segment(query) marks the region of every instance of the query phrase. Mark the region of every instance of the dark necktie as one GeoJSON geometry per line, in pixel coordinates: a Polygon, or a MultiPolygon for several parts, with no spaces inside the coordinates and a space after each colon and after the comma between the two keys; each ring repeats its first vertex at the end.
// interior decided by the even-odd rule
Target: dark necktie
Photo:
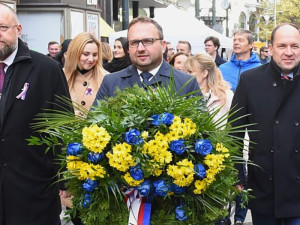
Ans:
{"type": "Polygon", "coordinates": [[[0,92],[2,92],[3,86],[5,76],[4,67],[7,65],[4,63],[0,63],[0,92]]]}
{"type": "Polygon", "coordinates": [[[148,86],[149,85],[150,85],[149,79],[153,76],[151,73],[147,72],[143,72],[142,71],[141,76],[143,79],[144,84],[148,86]]]}

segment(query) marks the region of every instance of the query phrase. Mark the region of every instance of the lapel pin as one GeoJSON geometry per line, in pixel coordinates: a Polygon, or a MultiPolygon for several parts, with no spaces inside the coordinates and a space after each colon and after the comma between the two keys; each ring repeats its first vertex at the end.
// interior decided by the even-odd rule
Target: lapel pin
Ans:
{"type": "Polygon", "coordinates": [[[15,97],[18,99],[25,100],[26,94],[29,87],[29,83],[25,83],[20,94],[17,96],[15,97]]]}

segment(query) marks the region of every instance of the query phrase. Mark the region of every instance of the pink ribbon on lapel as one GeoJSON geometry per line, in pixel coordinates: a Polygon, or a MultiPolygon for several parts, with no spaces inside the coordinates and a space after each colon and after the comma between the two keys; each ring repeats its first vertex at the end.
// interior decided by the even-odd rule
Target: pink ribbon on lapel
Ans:
{"type": "Polygon", "coordinates": [[[22,89],[22,92],[17,96],[15,97],[18,99],[25,100],[26,94],[29,87],[29,83],[25,83],[22,89]]]}

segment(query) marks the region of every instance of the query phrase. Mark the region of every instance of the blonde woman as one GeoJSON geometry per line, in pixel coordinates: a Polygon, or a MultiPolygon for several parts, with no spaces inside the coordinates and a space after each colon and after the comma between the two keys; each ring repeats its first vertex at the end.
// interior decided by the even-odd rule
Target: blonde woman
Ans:
{"type": "MultiPolygon", "coordinates": [[[[198,83],[203,94],[207,101],[207,107],[213,112],[220,107],[220,111],[215,115],[214,120],[217,121],[225,114],[229,111],[233,97],[233,93],[230,89],[230,84],[224,80],[220,71],[217,67],[212,57],[206,53],[197,54],[188,58],[186,62],[186,66],[187,72],[193,75],[197,78],[198,83]]],[[[227,121],[222,121],[221,125],[225,124],[227,121]]]]}
{"type": "Polygon", "coordinates": [[[108,43],[106,42],[101,42],[102,56],[103,67],[108,63],[112,61],[113,57],[113,54],[111,49],[108,43]]]}
{"type": "Polygon", "coordinates": [[[64,69],[65,74],[68,82],[71,98],[74,103],[75,113],[77,115],[83,116],[76,108],[76,103],[83,106],[87,110],[89,110],[93,103],[98,90],[102,82],[104,76],[107,72],[103,69],[102,64],[102,55],[101,44],[99,40],[91,34],[87,32],[84,32],[79,34],[73,39],[68,48],[66,61],[64,69]]]}

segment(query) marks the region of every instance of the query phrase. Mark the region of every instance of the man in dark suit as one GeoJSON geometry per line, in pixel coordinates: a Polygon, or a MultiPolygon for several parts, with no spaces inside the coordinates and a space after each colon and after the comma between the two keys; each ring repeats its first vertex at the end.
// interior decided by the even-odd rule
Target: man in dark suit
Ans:
{"type": "Polygon", "coordinates": [[[170,83],[170,78],[173,70],[176,91],[178,92],[186,82],[190,81],[183,89],[180,93],[182,95],[199,90],[199,86],[196,80],[190,75],[181,72],[175,69],[171,70],[171,66],[162,58],[166,48],[166,41],[164,41],[163,32],[161,26],[155,21],[147,17],[142,16],[133,19],[129,25],[128,32],[129,49],[128,50],[132,64],[123,70],[105,76],[96,97],[95,104],[96,104],[97,99],[102,99],[108,96],[114,96],[116,88],[123,89],[126,87],[130,87],[137,83],[140,87],[149,86],[153,86],[162,84],[166,86],[170,83]]]}
{"type": "MultiPolygon", "coordinates": [[[[58,170],[58,166],[54,164],[54,160],[58,153],[51,150],[46,153],[46,146],[29,146],[26,139],[36,135],[30,127],[36,114],[42,113],[44,109],[62,110],[59,106],[57,96],[64,96],[69,97],[68,88],[65,77],[58,63],[46,56],[36,52],[30,51],[26,45],[18,38],[21,34],[22,28],[18,21],[16,14],[11,8],[0,2],[0,90],[1,94],[0,105],[0,225],[60,225],[60,219],[61,207],[59,195],[59,188],[55,182],[58,170]]],[[[66,194],[62,190],[61,193],[66,194]]]]}
{"type": "MultiPolygon", "coordinates": [[[[256,124],[253,126],[249,126],[249,130],[258,130],[255,132],[249,132],[249,138],[253,145],[249,150],[249,160],[258,166],[248,166],[248,187],[254,191],[250,193],[255,197],[249,201],[249,209],[251,209],[252,219],[254,225],[275,225],[279,224],[286,225],[300,225],[300,219],[300,126],[300,106],[299,102],[300,90],[300,73],[299,69],[300,55],[300,31],[298,27],[292,24],[286,23],[278,26],[274,29],[271,35],[271,43],[270,50],[272,57],[270,62],[254,69],[248,70],[241,74],[239,83],[236,90],[233,100],[232,105],[236,109],[240,109],[231,119],[233,122],[232,126],[238,127],[249,124],[256,124]],[[246,115],[250,116],[242,117],[246,115]]],[[[241,164],[237,164],[240,182],[237,188],[242,189],[245,182],[245,175],[241,164]]],[[[237,136],[244,138],[244,131],[237,136]]]]}

